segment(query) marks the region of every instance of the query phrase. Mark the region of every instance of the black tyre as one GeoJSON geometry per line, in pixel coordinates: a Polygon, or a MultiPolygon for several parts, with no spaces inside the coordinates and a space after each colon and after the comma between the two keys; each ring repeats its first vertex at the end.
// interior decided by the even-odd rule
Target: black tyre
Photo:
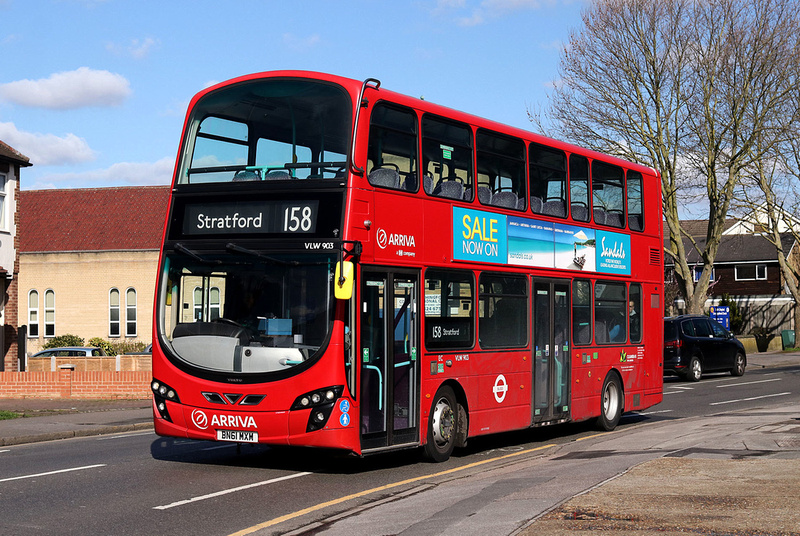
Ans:
{"type": "Polygon", "coordinates": [[[693,356],[690,361],[687,370],[685,378],[689,381],[696,382],[700,381],[702,377],[703,369],[702,364],[700,360],[697,356],[693,356]]]}
{"type": "Polygon", "coordinates": [[[737,352],[734,363],[734,367],[730,371],[731,375],[736,376],[743,376],[746,366],[746,358],[741,352],[737,352]]]}
{"type": "Polygon", "coordinates": [[[597,420],[597,426],[602,430],[607,431],[611,431],[615,429],[622,415],[624,408],[624,397],[621,383],[618,376],[612,372],[606,376],[601,393],[601,413],[597,420]]]}
{"type": "Polygon", "coordinates": [[[427,430],[427,440],[425,446],[425,458],[435,462],[444,462],[449,458],[454,448],[458,430],[457,403],[453,390],[448,386],[441,386],[437,392],[433,400],[429,416],[427,430]]]}

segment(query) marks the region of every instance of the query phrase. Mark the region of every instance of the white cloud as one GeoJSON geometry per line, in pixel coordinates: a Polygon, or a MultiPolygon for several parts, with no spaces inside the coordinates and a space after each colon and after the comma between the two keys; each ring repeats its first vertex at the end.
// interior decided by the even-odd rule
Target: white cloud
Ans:
{"type": "Polygon", "coordinates": [[[30,159],[31,163],[36,166],[75,164],[94,160],[96,155],[85,140],[71,133],[62,137],[51,134],[30,133],[19,130],[14,123],[8,123],[0,122],[0,138],[30,159]]]}
{"type": "Polygon", "coordinates": [[[142,59],[148,56],[152,50],[160,46],[160,41],[150,37],[142,39],[133,39],[126,45],[121,45],[117,43],[109,43],[106,45],[106,49],[114,54],[121,56],[126,55],[133,57],[135,59],[142,59]]]}
{"type": "Polygon", "coordinates": [[[76,70],[56,73],[45,79],[16,81],[0,85],[0,98],[23,106],[62,110],[89,107],[119,106],[131,93],[129,81],[123,76],[103,70],[95,70],[84,66],[76,70]]]}
{"type": "Polygon", "coordinates": [[[123,162],[114,164],[107,168],[83,172],[48,174],[38,177],[34,184],[23,184],[23,189],[72,188],[99,187],[129,185],[167,185],[171,183],[175,160],[171,157],[166,157],[154,162],[123,162]]]}
{"type": "Polygon", "coordinates": [[[284,33],[282,37],[284,44],[290,49],[296,52],[304,52],[312,49],[321,42],[321,37],[317,34],[310,35],[306,37],[299,37],[291,33],[284,33]]]}
{"type": "Polygon", "coordinates": [[[455,20],[462,26],[476,26],[484,23],[492,19],[507,15],[507,14],[526,9],[539,9],[544,3],[552,4],[555,0],[483,0],[479,2],[463,0],[438,0],[433,11],[435,15],[448,12],[461,12],[460,16],[455,16],[455,20]]]}

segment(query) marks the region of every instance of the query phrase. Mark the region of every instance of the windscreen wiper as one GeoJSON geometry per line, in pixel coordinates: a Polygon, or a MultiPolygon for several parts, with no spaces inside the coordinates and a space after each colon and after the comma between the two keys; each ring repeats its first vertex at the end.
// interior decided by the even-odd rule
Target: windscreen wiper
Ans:
{"type": "Polygon", "coordinates": [[[231,242],[225,245],[227,250],[248,255],[280,265],[297,265],[300,264],[296,261],[288,262],[268,256],[258,252],[257,252],[231,242]]]}
{"type": "Polygon", "coordinates": [[[210,260],[212,259],[206,259],[202,257],[197,253],[189,249],[181,243],[175,243],[173,247],[174,250],[184,254],[203,264],[216,265],[222,264],[222,261],[218,259],[210,260]]]}

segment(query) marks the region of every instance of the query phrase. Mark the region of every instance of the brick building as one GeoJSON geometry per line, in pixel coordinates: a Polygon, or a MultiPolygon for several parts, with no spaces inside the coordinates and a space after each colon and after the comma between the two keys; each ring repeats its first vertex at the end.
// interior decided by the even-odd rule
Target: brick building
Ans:
{"type": "MultiPolygon", "coordinates": [[[[776,335],[786,329],[795,329],[793,322],[794,299],[785,287],[785,281],[779,265],[776,247],[764,237],[759,226],[751,221],[754,217],[750,214],[747,218],[727,220],[713,268],[706,307],[718,304],[721,297],[726,295],[739,306],[744,318],[744,324],[740,333],[748,334],[756,327],[766,328],[776,335]]],[[[702,252],[705,248],[707,221],[703,220],[682,221],[683,228],[692,238],[684,238],[688,264],[693,268],[695,280],[699,279],[703,266],[702,252]]],[[[800,266],[800,249],[792,232],[781,232],[781,248],[788,263],[795,266],[800,266]]],[[[672,281],[674,268],[671,258],[667,255],[665,264],[667,284],[672,281]]],[[[682,313],[684,308],[683,300],[678,298],[673,305],[673,314],[682,313]]],[[[665,235],[665,246],[669,242],[665,235]]]]}
{"type": "Polygon", "coordinates": [[[88,342],[93,337],[119,342],[151,342],[153,306],[157,266],[169,191],[167,186],[111,187],[106,188],[22,191],[20,198],[20,282],[19,317],[27,327],[27,354],[31,355],[40,349],[49,337],[67,334],[78,335],[88,342]]]}
{"type": "Polygon", "coordinates": [[[0,280],[3,290],[0,300],[0,346],[2,350],[2,359],[0,359],[0,371],[18,371],[18,296],[19,270],[18,203],[20,188],[20,169],[31,166],[30,159],[0,140],[0,280]]]}

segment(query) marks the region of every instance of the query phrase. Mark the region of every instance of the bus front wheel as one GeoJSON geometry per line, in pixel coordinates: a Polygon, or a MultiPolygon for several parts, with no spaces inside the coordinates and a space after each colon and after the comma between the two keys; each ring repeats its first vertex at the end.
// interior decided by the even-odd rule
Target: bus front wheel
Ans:
{"type": "Polygon", "coordinates": [[[624,397],[621,383],[618,376],[612,372],[606,376],[601,393],[601,413],[597,420],[597,424],[600,429],[607,431],[611,431],[615,429],[621,417],[624,407],[624,397]]]}
{"type": "Polygon", "coordinates": [[[442,386],[437,391],[432,404],[428,420],[427,433],[427,440],[425,446],[425,455],[427,459],[436,462],[444,462],[449,458],[454,448],[458,433],[457,403],[454,391],[448,386],[442,386]]]}

